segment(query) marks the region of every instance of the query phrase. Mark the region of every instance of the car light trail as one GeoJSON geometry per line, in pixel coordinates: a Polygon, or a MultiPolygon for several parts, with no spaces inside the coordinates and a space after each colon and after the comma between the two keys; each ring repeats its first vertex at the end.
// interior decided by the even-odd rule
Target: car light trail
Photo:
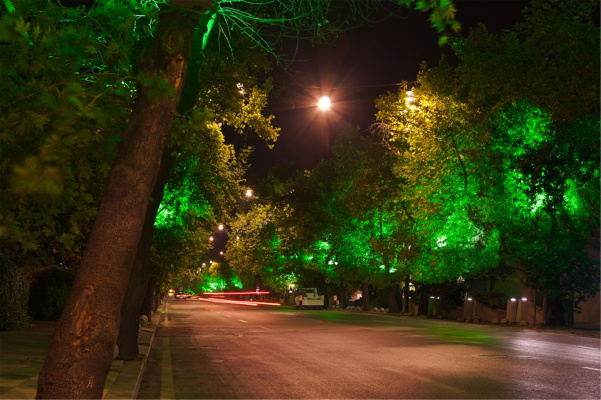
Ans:
{"type": "Polygon", "coordinates": [[[203,301],[218,303],[237,304],[245,305],[250,306],[257,306],[257,304],[244,302],[233,300],[218,299],[212,298],[198,298],[198,300],[203,301]]]}
{"type": "Polygon", "coordinates": [[[247,292],[204,292],[205,295],[263,295],[271,293],[268,291],[249,291],[247,292]]]}
{"type": "Polygon", "coordinates": [[[220,303],[234,304],[252,306],[263,305],[276,306],[280,306],[280,303],[272,302],[251,301],[237,300],[233,300],[214,298],[197,298],[202,301],[206,301],[220,303]]]}
{"type": "Polygon", "coordinates": [[[253,303],[259,305],[279,306],[281,305],[280,303],[272,302],[259,302],[255,301],[251,303],[253,303]]]}

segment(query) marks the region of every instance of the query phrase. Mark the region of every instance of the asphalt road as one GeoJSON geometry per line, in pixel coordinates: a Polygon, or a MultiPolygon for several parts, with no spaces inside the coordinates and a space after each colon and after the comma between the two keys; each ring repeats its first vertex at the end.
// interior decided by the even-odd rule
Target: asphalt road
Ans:
{"type": "Polygon", "coordinates": [[[327,311],[296,310],[289,308],[231,306],[189,300],[169,303],[164,320],[157,332],[138,398],[291,399],[350,399],[423,398],[430,399],[519,399],[601,399],[600,338],[525,329],[474,325],[373,314],[327,311]]]}

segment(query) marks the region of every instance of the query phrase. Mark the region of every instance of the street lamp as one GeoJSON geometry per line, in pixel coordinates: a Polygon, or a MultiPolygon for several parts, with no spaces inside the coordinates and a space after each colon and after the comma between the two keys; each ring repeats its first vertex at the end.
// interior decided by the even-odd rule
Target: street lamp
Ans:
{"type": "Polygon", "coordinates": [[[329,97],[328,96],[324,96],[320,98],[317,104],[318,108],[323,111],[329,110],[331,106],[331,102],[329,97]]]}

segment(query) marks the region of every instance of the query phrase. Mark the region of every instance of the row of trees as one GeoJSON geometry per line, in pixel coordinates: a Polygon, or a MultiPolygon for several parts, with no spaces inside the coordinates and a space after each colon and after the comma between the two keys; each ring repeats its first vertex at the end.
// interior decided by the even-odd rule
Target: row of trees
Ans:
{"type": "MultiPolygon", "coordinates": [[[[2,46],[1,115],[1,195],[0,231],[3,275],[23,282],[23,271],[51,267],[76,270],[73,284],[39,379],[38,398],[100,398],[112,359],[113,347],[118,342],[121,359],[136,357],[137,321],[145,294],[199,260],[194,257],[206,251],[210,231],[216,220],[227,220],[243,190],[242,179],[248,152],[226,144],[222,130],[254,132],[270,143],[278,136],[270,118],[261,114],[269,84],[256,77],[265,75],[267,53],[284,63],[289,57],[274,52],[274,43],[283,37],[312,38],[327,37],[340,29],[328,21],[331,2],[323,0],[297,1],[140,1],[66,2],[71,8],[52,2],[3,0],[1,4],[0,42],[2,46]],[[3,274],[8,267],[20,269],[21,274],[3,274]]],[[[444,26],[456,27],[452,2],[402,0],[395,3],[432,12],[432,24],[441,31],[444,26]]],[[[387,2],[349,2],[351,14],[368,21],[370,11],[387,2]]]]}
{"type": "MultiPolygon", "coordinates": [[[[332,293],[344,294],[350,287],[372,286],[385,291],[390,312],[398,311],[395,293],[401,287],[409,288],[409,276],[414,284],[429,285],[473,279],[482,274],[497,276],[519,269],[525,285],[548,297],[551,314],[548,323],[563,323],[563,304],[576,305],[599,291],[599,30],[591,21],[597,2],[535,2],[525,13],[525,22],[499,35],[490,34],[483,25],[471,31],[468,36],[452,38],[452,46],[460,62],[454,68],[443,60],[437,68],[423,69],[416,82],[406,84],[396,93],[389,93],[376,100],[378,122],[365,131],[347,126],[333,146],[333,158],[302,174],[283,170],[267,179],[265,200],[237,219],[232,226],[233,234],[226,255],[232,267],[252,285],[257,281],[283,290],[279,277],[295,277],[301,283],[324,286],[332,293]]],[[[369,307],[369,299],[363,299],[364,308],[369,307]]]]}

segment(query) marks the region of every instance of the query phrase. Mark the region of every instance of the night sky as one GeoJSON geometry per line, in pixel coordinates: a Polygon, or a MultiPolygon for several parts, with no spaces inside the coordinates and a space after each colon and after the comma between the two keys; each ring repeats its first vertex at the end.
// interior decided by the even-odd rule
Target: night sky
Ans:
{"type": "MultiPolygon", "coordinates": [[[[333,46],[304,44],[296,58],[303,60],[292,64],[292,70],[273,69],[274,87],[266,112],[275,115],[274,124],[281,128],[280,137],[274,148],[270,150],[258,141],[252,159],[252,174],[256,178],[264,177],[271,167],[284,161],[290,161],[304,169],[313,168],[320,160],[329,156],[331,143],[346,123],[366,129],[375,119],[374,99],[388,91],[396,91],[401,81],[414,81],[423,62],[430,67],[437,66],[443,53],[452,64],[456,59],[448,46],[438,47],[438,34],[427,21],[428,15],[417,11],[405,10],[402,16],[351,31],[340,37],[333,46]],[[326,94],[332,99],[332,109],[326,112],[319,111],[315,106],[316,99],[326,94]]],[[[474,0],[470,1],[456,1],[457,18],[462,24],[464,33],[482,21],[492,32],[498,33],[523,20],[521,10],[528,5],[528,1],[500,1],[474,0]]]]}

